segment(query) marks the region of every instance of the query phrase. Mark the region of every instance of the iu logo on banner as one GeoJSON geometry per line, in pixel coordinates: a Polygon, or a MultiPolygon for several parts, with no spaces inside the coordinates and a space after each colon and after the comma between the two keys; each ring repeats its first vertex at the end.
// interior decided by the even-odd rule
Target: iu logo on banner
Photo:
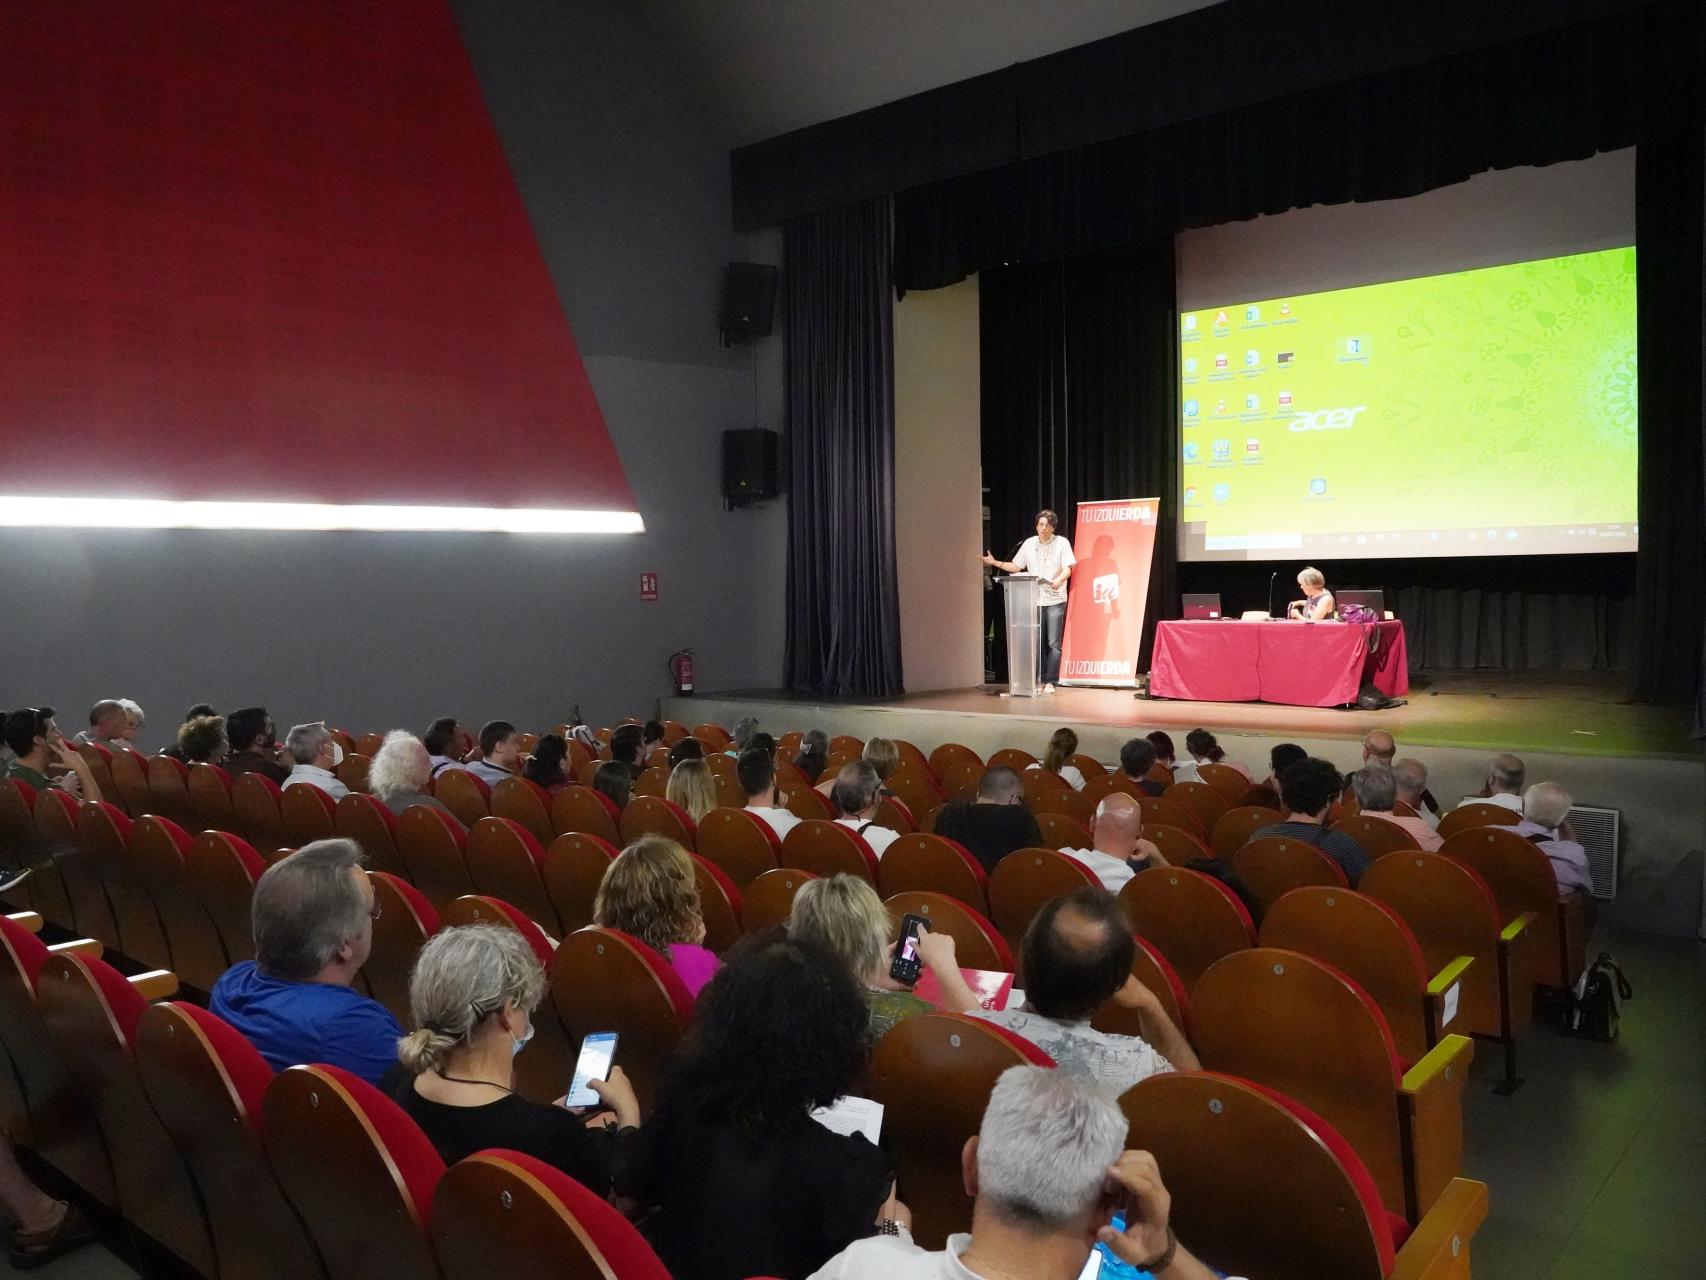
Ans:
{"type": "Polygon", "coordinates": [[[1060,684],[1134,687],[1153,557],[1160,499],[1150,498],[1079,503],[1072,546],[1078,558],[1071,579],[1064,633],[1060,684]]]}

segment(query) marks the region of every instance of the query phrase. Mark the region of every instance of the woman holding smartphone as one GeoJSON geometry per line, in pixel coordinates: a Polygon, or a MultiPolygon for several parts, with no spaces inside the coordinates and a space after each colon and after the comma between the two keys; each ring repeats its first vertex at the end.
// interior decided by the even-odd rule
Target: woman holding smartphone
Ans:
{"type": "Polygon", "coordinates": [[[544,972],[526,941],[512,929],[472,924],[439,932],[423,946],[409,988],[415,1030],[399,1042],[399,1064],[406,1074],[392,1095],[425,1133],[448,1165],[487,1147],[515,1149],[552,1165],[601,1196],[610,1194],[613,1165],[636,1133],[642,1114],[631,1086],[619,1066],[588,1084],[610,1113],[589,1120],[558,1105],[534,1102],[515,1093],[513,1060],[532,1036],[531,1014],[543,998],[544,972]]]}

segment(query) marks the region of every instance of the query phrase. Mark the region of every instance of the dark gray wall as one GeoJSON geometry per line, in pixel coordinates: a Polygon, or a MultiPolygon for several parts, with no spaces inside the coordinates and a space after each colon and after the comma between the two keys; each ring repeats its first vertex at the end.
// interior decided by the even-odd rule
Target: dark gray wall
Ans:
{"type": "Polygon", "coordinates": [[[540,538],[500,535],[205,533],[186,531],[0,531],[0,706],[52,702],[70,726],[98,696],[135,696],[151,715],[147,741],[157,745],[190,702],[207,699],[221,710],[264,701],[282,724],[323,717],[359,730],[421,725],[437,714],[549,724],[578,702],[595,721],[644,712],[667,687],[666,656],[683,645],[696,648],[702,686],[775,685],[781,672],[784,521],[782,506],[726,514],[718,497],[721,429],[777,425],[775,336],[754,350],[720,348],[714,323],[721,264],[746,248],[729,227],[726,152],[700,124],[702,112],[648,30],[621,0],[455,0],[459,23],[648,530],[640,536],[540,538]],[[642,604],[637,580],[648,569],[660,573],[661,600],[642,604]]]}

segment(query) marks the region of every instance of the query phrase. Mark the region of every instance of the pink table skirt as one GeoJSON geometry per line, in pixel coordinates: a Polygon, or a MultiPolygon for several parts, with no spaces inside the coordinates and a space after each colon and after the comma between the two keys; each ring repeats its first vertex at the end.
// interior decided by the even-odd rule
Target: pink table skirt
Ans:
{"type": "Polygon", "coordinates": [[[1407,652],[1403,623],[1395,619],[1368,624],[1204,620],[1158,622],[1149,682],[1150,696],[1205,701],[1260,701],[1287,705],[1332,707],[1354,702],[1362,685],[1372,683],[1390,698],[1408,693],[1407,652]]]}

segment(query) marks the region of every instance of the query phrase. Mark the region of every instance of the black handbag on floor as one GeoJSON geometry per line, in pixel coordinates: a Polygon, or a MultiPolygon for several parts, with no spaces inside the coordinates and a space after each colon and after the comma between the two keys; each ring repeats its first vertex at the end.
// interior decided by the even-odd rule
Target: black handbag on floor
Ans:
{"type": "Polygon", "coordinates": [[[1613,1044],[1619,1037],[1621,1005],[1633,997],[1632,987],[1620,967],[1608,953],[1602,951],[1584,973],[1570,993],[1560,1030],[1565,1035],[1613,1044]]]}

